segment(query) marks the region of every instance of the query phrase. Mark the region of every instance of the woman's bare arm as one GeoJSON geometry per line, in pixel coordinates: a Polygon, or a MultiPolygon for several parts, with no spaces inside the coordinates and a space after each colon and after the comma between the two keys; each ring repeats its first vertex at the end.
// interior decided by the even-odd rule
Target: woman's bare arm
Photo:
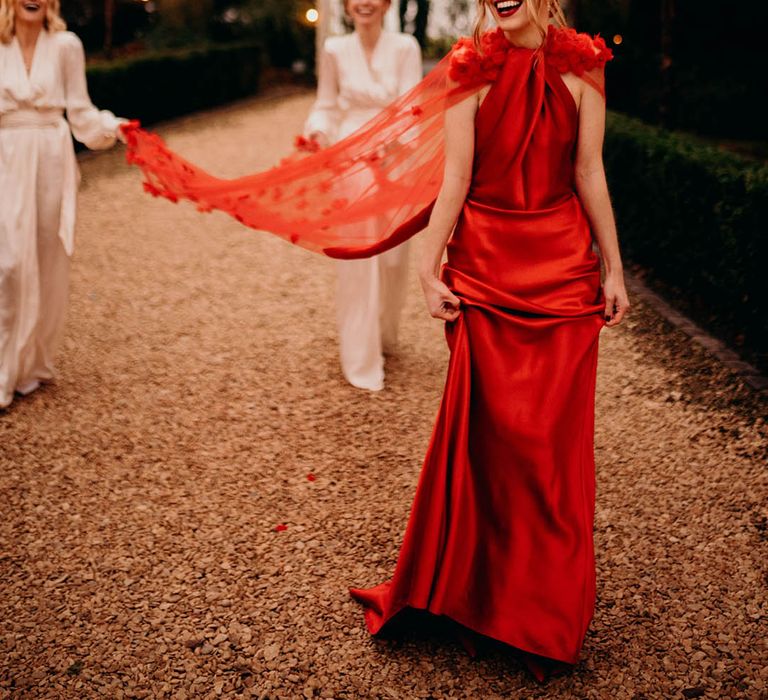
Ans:
{"type": "Polygon", "coordinates": [[[445,147],[446,159],[442,186],[433,209],[427,229],[422,238],[422,251],[419,273],[429,312],[435,318],[453,322],[458,316],[460,301],[438,277],[444,250],[460,214],[470,185],[474,152],[475,117],[478,106],[478,95],[472,95],[446,111],[445,120],[445,147]]]}
{"type": "Polygon", "coordinates": [[[606,300],[605,314],[608,327],[618,325],[630,308],[625,286],[615,221],[607,185],[602,155],[606,118],[605,99],[593,88],[585,85],[581,96],[579,112],[579,132],[575,168],[575,182],[578,195],[589,219],[605,265],[604,293],[606,300]]]}

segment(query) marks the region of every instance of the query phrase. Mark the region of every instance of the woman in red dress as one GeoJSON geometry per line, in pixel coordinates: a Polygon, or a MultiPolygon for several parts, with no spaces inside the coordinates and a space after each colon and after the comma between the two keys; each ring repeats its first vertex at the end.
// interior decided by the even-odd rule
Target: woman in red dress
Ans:
{"type": "Polygon", "coordinates": [[[303,160],[291,159],[271,170],[228,181],[207,174],[168,149],[160,139],[133,125],[127,129],[130,161],[142,167],[151,194],[194,201],[202,211],[219,208],[255,229],[270,231],[296,244],[338,258],[368,257],[388,250],[425,228],[421,277],[430,314],[445,321],[451,355],[445,391],[397,565],[390,582],[351,594],[365,606],[369,630],[375,634],[407,608],[423,610],[458,622],[465,642],[480,634],[516,648],[539,680],[556,666],[577,663],[595,601],[593,422],[598,338],[602,328],[619,324],[629,307],[601,155],[605,120],[603,69],[611,54],[604,42],[566,28],[557,0],[479,0],[480,17],[474,42],[466,38],[418,85],[349,137],[303,160]],[[356,201],[345,200],[345,182],[364,173],[372,185],[356,201]],[[483,35],[479,30],[489,12],[500,27],[483,35]],[[605,268],[603,283],[593,242],[598,243],[605,268]],[[438,272],[447,245],[447,264],[438,272]]]}
{"type": "MultiPolygon", "coordinates": [[[[544,0],[480,2],[480,23],[490,11],[501,30],[489,35],[510,42],[497,80],[446,111],[445,176],[425,236],[420,274],[430,315],[445,321],[451,356],[443,398],[393,579],[374,588],[350,591],[365,607],[369,631],[375,634],[407,607],[451,618],[466,629],[516,647],[536,677],[542,680],[553,666],[576,663],[594,609],[595,575],[593,546],[594,484],[593,433],[595,381],[599,334],[604,325],[617,326],[629,308],[616,233],[602,162],[605,110],[601,75],[610,53],[602,40],[548,25],[549,18],[562,19],[558,5],[544,0]],[[600,261],[592,249],[595,237],[606,269],[601,288],[600,261]],[[438,271],[447,244],[447,263],[438,271]]],[[[481,49],[468,46],[454,57],[453,76],[461,80],[481,57],[481,49]]]]}

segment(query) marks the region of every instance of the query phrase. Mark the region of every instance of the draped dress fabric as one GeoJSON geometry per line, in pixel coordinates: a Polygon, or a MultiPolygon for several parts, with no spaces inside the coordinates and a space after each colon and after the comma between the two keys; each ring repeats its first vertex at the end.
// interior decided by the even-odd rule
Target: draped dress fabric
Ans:
{"type": "MultiPolygon", "coordinates": [[[[383,30],[369,62],[363,49],[359,36],[355,33],[327,39],[322,53],[319,72],[318,96],[305,125],[305,133],[321,132],[331,142],[342,140],[371,120],[400,95],[414,87],[422,78],[421,50],[412,36],[383,30]]],[[[405,299],[407,284],[408,242],[374,258],[337,261],[337,320],[342,371],[350,383],[363,389],[378,390],[383,387],[384,367],[382,352],[393,349],[396,344],[399,318],[405,299]]],[[[371,178],[362,173],[344,184],[346,200],[354,201],[371,186],[371,178]]],[[[374,226],[375,221],[355,225],[359,227],[374,226]]]]}
{"type": "Polygon", "coordinates": [[[538,656],[572,665],[577,661],[594,606],[595,579],[592,531],[595,492],[593,450],[594,392],[599,331],[604,326],[600,271],[589,224],[575,191],[574,166],[579,110],[561,75],[571,73],[602,94],[604,65],[612,55],[602,39],[551,26],[541,50],[514,48],[499,29],[482,35],[478,52],[471,39],[462,39],[421,83],[351,135],[313,156],[234,180],[217,179],[173,152],[157,136],[132,125],[127,131],[129,161],[142,168],[147,192],[173,200],[190,199],[203,211],[219,208],[252,228],[269,231],[307,249],[344,260],[368,257],[390,250],[424,228],[439,190],[445,158],[443,124],[446,109],[491,85],[475,116],[476,145],[471,187],[450,243],[442,277],[462,302],[461,318],[445,328],[451,353],[445,391],[393,579],[374,588],[350,591],[365,607],[369,630],[376,634],[408,607],[446,616],[476,632],[517,647],[537,678],[546,671],[538,656]],[[357,203],[339,197],[340,190],[359,176],[376,181],[357,203]]]}
{"type": "MultiPolygon", "coordinates": [[[[461,318],[445,327],[451,354],[444,394],[393,579],[372,589],[351,589],[352,596],[363,604],[369,632],[377,634],[406,607],[448,617],[473,631],[532,654],[568,664],[576,663],[594,609],[595,587],[593,528],[595,492],[593,448],[594,398],[599,333],[604,324],[599,262],[586,216],[574,190],[574,157],[579,113],[553,53],[513,47],[476,115],[476,149],[470,190],[449,246],[442,279],[461,300],[461,318]]],[[[530,660],[531,670],[539,677],[542,670],[530,660]]]]}
{"type": "Polygon", "coordinates": [[[76,198],[79,174],[71,138],[72,134],[90,148],[106,148],[114,144],[120,121],[110,112],[96,110],[87,93],[84,53],[80,40],[72,33],[42,31],[37,40],[31,70],[27,73],[20,47],[15,36],[8,45],[0,43],[0,408],[11,404],[15,389],[23,393],[54,376],[53,357],[63,329],[69,274],[69,256],[73,253],[76,198]]]}

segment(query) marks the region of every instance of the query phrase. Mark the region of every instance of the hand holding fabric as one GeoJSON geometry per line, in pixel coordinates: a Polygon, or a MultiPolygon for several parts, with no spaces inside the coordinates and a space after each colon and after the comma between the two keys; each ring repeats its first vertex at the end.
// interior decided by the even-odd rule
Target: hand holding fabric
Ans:
{"type": "Polygon", "coordinates": [[[460,307],[461,303],[459,298],[452,293],[445,283],[435,276],[427,278],[422,278],[421,282],[428,310],[432,317],[441,320],[451,322],[456,320],[459,316],[461,312],[460,307]]]}

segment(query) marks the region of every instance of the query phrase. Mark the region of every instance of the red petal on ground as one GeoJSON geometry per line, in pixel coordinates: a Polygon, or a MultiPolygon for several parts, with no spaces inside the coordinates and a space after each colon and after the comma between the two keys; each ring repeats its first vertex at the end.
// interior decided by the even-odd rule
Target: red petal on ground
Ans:
{"type": "Polygon", "coordinates": [[[316,480],[316,476],[312,473],[308,473],[307,476],[308,481],[313,482],[316,480]]]}
{"type": "Polygon", "coordinates": [[[284,524],[279,524],[275,526],[275,531],[280,532],[286,531],[288,528],[288,526],[284,524]]]}

